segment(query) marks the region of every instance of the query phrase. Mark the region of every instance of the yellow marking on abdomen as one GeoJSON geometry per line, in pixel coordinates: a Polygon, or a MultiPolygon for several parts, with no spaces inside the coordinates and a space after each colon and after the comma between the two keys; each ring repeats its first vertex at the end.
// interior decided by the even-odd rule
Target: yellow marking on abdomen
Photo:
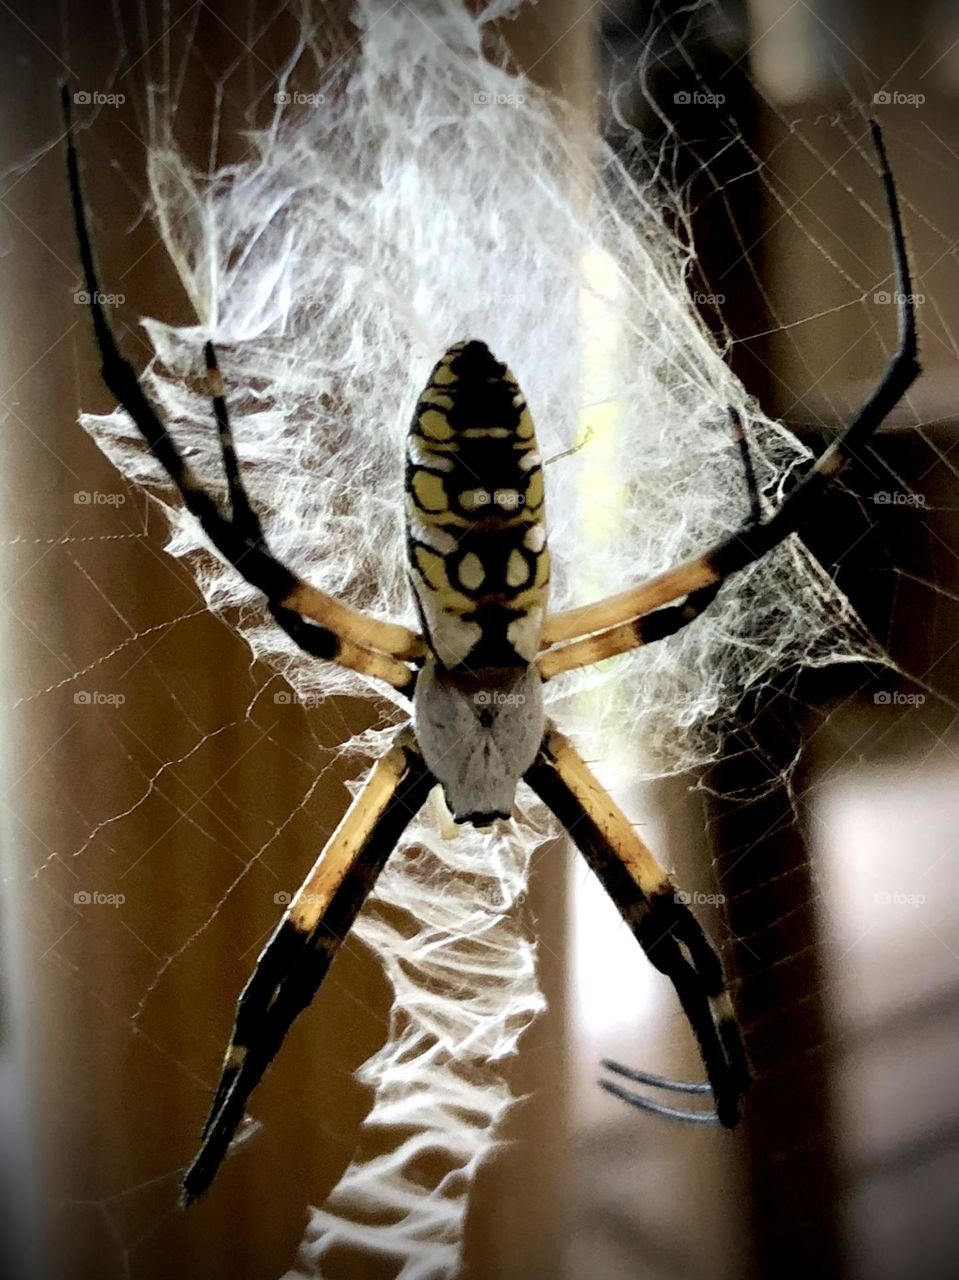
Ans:
{"type": "Polygon", "coordinates": [[[439,513],[449,511],[449,501],[443,480],[439,476],[423,470],[415,470],[412,479],[412,490],[418,505],[428,513],[439,513]]]}
{"type": "Polygon", "coordinates": [[[463,587],[474,592],[482,585],[486,575],[483,564],[479,556],[473,552],[469,552],[459,561],[458,572],[458,578],[463,587]]]}
{"type": "Polygon", "coordinates": [[[515,548],[510,552],[507,563],[505,577],[508,587],[518,588],[526,584],[531,576],[530,567],[522,553],[515,548]]]}
{"type": "Polygon", "coordinates": [[[452,409],[454,401],[450,395],[429,385],[423,392],[420,397],[420,401],[438,408],[447,410],[452,409]]]}
{"type": "Polygon", "coordinates": [[[413,552],[415,566],[419,571],[426,585],[435,596],[437,605],[448,612],[461,613],[469,611],[474,607],[474,603],[467,595],[453,587],[449,580],[444,556],[420,545],[414,545],[413,552]]]}
{"type": "Polygon", "coordinates": [[[442,441],[450,441],[456,433],[450,425],[444,413],[437,409],[430,408],[423,411],[418,417],[417,422],[422,432],[429,437],[442,441]]]}
{"type": "Polygon", "coordinates": [[[550,571],[543,518],[544,488],[533,422],[524,397],[510,372],[493,359],[490,374],[476,373],[477,364],[458,366],[456,360],[467,345],[461,342],[444,353],[419,400],[408,449],[407,516],[411,540],[412,580],[433,642],[445,663],[469,662],[473,647],[485,639],[504,640],[525,662],[534,660],[545,611],[550,571]],[[484,387],[490,388],[489,413],[484,409],[484,387]],[[474,619],[481,615],[485,634],[474,619]],[[450,549],[450,538],[461,544],[450,549]]]}

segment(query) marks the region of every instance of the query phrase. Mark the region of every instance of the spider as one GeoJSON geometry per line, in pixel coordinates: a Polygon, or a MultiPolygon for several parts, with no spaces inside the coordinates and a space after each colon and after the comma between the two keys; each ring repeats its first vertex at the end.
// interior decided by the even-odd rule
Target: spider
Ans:
{"type": "Polygon", "coordinates": [[[542,464],[527,403],[509,370],[478,340],[457,342],[438,361],[415,409],[408,437],[405,486],[408,567],[420,631],[366,615],[314,588],[275,557],[243,483],[214,346],[206,342],[205,360],[229,502],[227,507],[203,488],[150,403],[133,368],[121,355],[104,311],[81,188],[67,89],[63,93],[69,186],[81,262],[104,379],[220,555],[262,593],[274,621],[308,654],[384,682],[410,698],[413,720],[398,731],[283,914],[239,999],[232,1036],[197,1155],[183,1178],[184,1202],[189,1203],[209,1188],[244,1118],[249,1098],[279,1050],[294,1020],[309,1005],[401,834],[438,784],[455,821],[481,828],[509,819],[520,779],[545,802],[579,848],[654,967],[669,978],[698,1043],[707,1081],[670,1081],[607,1062],[603,1065],[645,1087],[712,1095],[713,1110],[682,1110],[606,1079],[604,1087],[635,1106],[679,1119],[736,1125],[750,1070],[718,956],[666,871],[563,733],[544,716],[541,684],[571,670],[669,637],[702,615],[725,581],[792,535],[850,456],[867,441],[920,373],[909,267],[896,191],[879,127],[870,123],[889,215],[898,304],[898,349],[869,400],[772,515],[763,520],[747,443],[736,411],[729,410],[742,458],[750,512],[743,526],[695,558],[595,604],[548,614],[549,569],[542,464]]]}

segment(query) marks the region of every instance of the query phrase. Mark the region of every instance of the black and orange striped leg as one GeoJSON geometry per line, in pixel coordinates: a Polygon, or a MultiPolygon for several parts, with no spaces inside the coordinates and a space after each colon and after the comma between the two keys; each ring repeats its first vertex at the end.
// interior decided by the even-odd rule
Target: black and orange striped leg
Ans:
{"type": "Polygon", "coordinates": [[[205,490],[146,395],[134,368],[121,354],[104,307],[82,193],[79,163],[72,130],[70,92],[64,85],[62,99],[66,130],[67,168],[78,247],[104,381],[139,430],[152,453],[177,488],[187,509],[193,514],[219,553],[252,585],[264,594],[276,620],[309,652],[405,690],[411,683],[411,662],[419,661],[425,652],[421,637],[404,626],[372,618],[311,586],[273,556],[244,490],[229,425],[223,389],[212,345],[207,343],[206,357],[222,454],[232,503],[231,516],[223,514],[215,497],[205,490]]]}
{"type": "MultiPolygon", "coordinates": [[[[269,551],[260,520],[250,501],[242,476],[233,438],[223,384],[214,344],[207,340],[204,353],[220,447],[224,473],[227,479],[232,527],[248,544],[269,555],[269,551]]],[[[319,659],[333,661],[337,659],[341,642],[335,632],[306,618],[270,599],[268,603],[269,611],[276,622],[302,650],[319,659]]],[[[399,691],[412,699],[417,669],[407,668],[408,676],[405,684],[390,680],[399,691]]]]}
{"type": "Polygon", "coordinates": [[[187,1205],[207,1190],[228,1151],[246,1111],[247,1102],[272,1061],[296,1018],[311,1002],[395,845],[435,784],[409,730],[402,730],[392,747],[376,766],[299,890],[259,958],[255,970],[239,1000],[232,1037],[197,1156],[183,1179],[183,1200],[187,1205]]]}
{"type": "MultiPolygon", "coordinates": [[[[722,580],[691,593],[681,602],[654,611],[635,620],[636,647],[652,644],[675,634],[698,618],[715,599],[722,585],[722,580]]],[[[734,438],[740,453],[748,501],[748,514],[737,536],[745,536],[761,520],[761,504],[750,449],[739,413],[731,405],[728,410],[734,438]]]]}
{"type": "MultiPolygon", "coordinates": [[[[904,397],[920,373],[916,319],[910,269],[897,193],[880,129],[873,120],[870,125],[889,215],[898,316],[898,346],[879,383],[863,406],[771,516],[750,522],[699,556],[623,592],[600,601],[551,615],[544,624],[538,664],[544,679],[603,660],[667,636],[698,615],[728,577],[754,563],[799,530],[834,479],[904,397]],[[669,612],[663,608],[685,597],[685,601],[669,612]]],[[[748,452],[741,441],[748,482],[755,489],[748,452]]],[[[753,511],[758,513],[758,500],[753,499],[753,511]]]]}
{"type": "MultiPolygon", "coordinates": [[[[567,738],[551,726],[525,780],[555,814],[590,865],[653,965],[670,979],[698,1043],[720,1123],[731,1128],[738,1121],[740,1100],[749,1085],[748,1066],[719,958],[665,870],[635,832],[627,817],[600,785],[567,738]]],[[[644,1076],[643,1083],[671,1087],[675,1083],[644,1076]]],[[[641,1107],[646,1100],[612,1089],[641,1107]]],[[[659,1104],[644,1108],[672,1114],[674,1110],[659,1104]]]]}
{"type": "MultiPolygon", "coordinates": [[[[678,603],[660,608],[637,618],[631,623],[632,633],[630,648],[645,646],[662,640],[677,633],[699,617],[717,597],[724,580],[720,579],[691,593],[678,603]]],[[[731,405],[728,410],[734,438],[740,453],[748,502],[748,513],[737,536],[745,538],[761,519],[761,505],[752,458],[740,415],[731,405]]],[[[540,658],[540,670],[546,679],[557,673],[552,664],[560,664],[559,669],[566,669],[567,649],[560,648],[547,652],[540,658]]],[[[608,655],[605,650],[608,633],[602,633],[581,642],[584,657],[588,653],[590,661],[597,661],[608,655]]]]}

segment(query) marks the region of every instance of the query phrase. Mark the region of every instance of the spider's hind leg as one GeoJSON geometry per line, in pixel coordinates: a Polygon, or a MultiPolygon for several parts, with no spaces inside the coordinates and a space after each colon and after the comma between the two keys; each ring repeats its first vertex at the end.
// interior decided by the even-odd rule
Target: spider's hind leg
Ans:
{"type": "MultiPolygon", "coordinates": [[[[525,775],[525,780],[559,819],[587,860],[653,965],[670,979],[699,1047],[715,1103],[717,1121],[728,1128],[737,1124],[740,1100],[749,1085],[748,1065],[719,958],[681,895],[664,869],[636,833],[628,819],[600,785],[567,738],[551,726],[533,765],[525,775]]],[[[643,1109],[664,1111],[663,1103],[643,1109]]],[[[625,1099],[643,1107],[634,1094],[625,1099]]]]}
{"type": "Polygon", "coordinates": [[[264,949],[238,1003],[233,1032],[198,1153],[183,1180],[183,1202],[189,1204],[209,1187],[230,1147],[243,1120],[249,1098],[270,1065],[299,1014],[310,1004],[389,856],[436,783],[424,763],[410,730],[401,731],[392,747],[377,765],[295,896],[264,949]]]}
{"type": "MultiPolygon", "coordinates": [[[[607,1092],[634,1107],[666,1118],[694,1124],[717,1125],[721,1122],[715,1109],[686,1109],[668,1105],[642,1093],[638,1093],[613,1080],[601,1079],[598,1084],[607,1092]]],[[[653,1089],[688,1095],[712,1094],[712,1089],[708,1081],[686,1081],[674,1080],[631,1068],[609,1059],[604,1059],[601,1064],[603,1068],[615,1075],[653,1089]]]]}

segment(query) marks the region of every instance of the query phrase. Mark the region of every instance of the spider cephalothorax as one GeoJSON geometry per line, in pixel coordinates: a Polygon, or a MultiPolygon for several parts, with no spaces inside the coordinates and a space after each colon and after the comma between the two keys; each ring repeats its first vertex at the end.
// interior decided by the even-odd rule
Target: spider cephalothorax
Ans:
{"type": "Polygon", "coordinates": [[[899,348],[869,400],[777,509],[764,520],[739,414],[729,410],[742,458],[749,513],[742,528],[684,564],[595,604],[547,615],[549,564],[544,521],[542,466],[525,400],[509,373],[478,340],[456,344],[438,362],[417,406],[408,440],[407,523],[411,578],[423,633],[367,615],[314,588],[273,555],[243,483],[212,342],[206,345],[206,362],[228,493],[226,510],[192,472],[117,346],[103,306],[86,219],[65,87],[68,170],[81,262],[105,380],[219,553],[262,593],[272,617],[305,652],[384,682],[414,699],[414,722],[400,729],[390,750],[378,762],[282,917],[238,1002],[234,1029],[197,1157],[183,1179],[187,1201],[209,1187],[244,1116],[246,1104],[298,1014],[309,1004],[392,850],[438,782],[457,820],[482,824],[509,816],[520,777],[545,802],[582,852],[653,965],[669,978],[697,1040],[709,1082],[677,1083],[607,1064],[645,1086],[713,1094],[715,1111],[680,1110],[606,1080],[603,1086],[636,1106],[685,1120],[735,1125],[748,1080],[747,1063],[719,959],[668,874],[565,736],[542,716],[541,681],[674,634],[702,614],[730,575],[755,562],[797,530],[831,480],[904,395],[920,371],[909,269],[896,193],[878,126],[871,126],[890,216],[899,317],[899,348]]]}

